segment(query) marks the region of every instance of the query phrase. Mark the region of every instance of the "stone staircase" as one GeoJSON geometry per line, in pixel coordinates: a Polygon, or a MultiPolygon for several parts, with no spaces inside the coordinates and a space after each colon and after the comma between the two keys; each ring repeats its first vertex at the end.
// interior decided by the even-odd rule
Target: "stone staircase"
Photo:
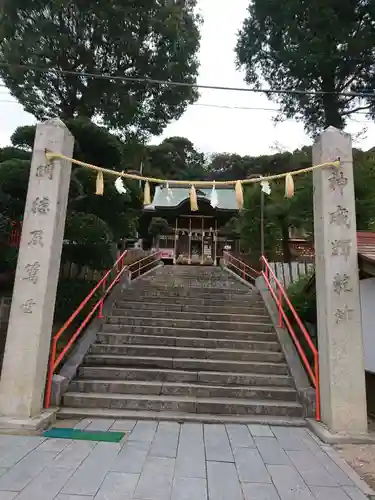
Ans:
{"type": "Polygon", "coordinates": [[[216,267],[196,267],[164,266],[133,283],[115,304],[111,312],[64,397],[60,416],[104,416],[116,418],[152,418],[206,421],[260,421],[265,419],[287,423],[290,419],[294,425],[302,420],[303,409],[297,399],[297,393],[268,314],[258,292],[251,289],[226,271],[216,267]]]}

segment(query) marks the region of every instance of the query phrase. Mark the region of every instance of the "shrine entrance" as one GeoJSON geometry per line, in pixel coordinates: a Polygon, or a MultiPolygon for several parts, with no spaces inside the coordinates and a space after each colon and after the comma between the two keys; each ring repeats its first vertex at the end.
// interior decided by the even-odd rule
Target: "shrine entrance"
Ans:
{"type": "Polygon", "coordinates": [[[174,255],[174,264],[201,265],[217,265],[217,220],[212,216],[202,216],[194,215],[186,216],[182,215],[176,219],[174,255]]]}

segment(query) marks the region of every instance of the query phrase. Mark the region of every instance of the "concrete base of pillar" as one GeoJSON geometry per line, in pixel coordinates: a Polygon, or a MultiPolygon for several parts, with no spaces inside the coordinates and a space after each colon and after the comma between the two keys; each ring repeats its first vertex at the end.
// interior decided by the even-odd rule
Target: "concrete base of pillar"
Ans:
{"type": "Polygon", "coordinates": [[[25,418],[25,419],[0,416],[0,434],[34,435],[38,434],[55,422],[58,408],[52,408],[54,409],[45,410],[38,416],[31,418],[25,418]]]}
{"type": "Polygon", "coordinates": [[[308,427],[319,439],[325,443],[330,444],[375,444],[375,433],[367,433],[354,435],[345,433],[335,433],[331,432],[327,426],[322,423],[317,421],[313,419],[307,419],[308,427]]]}

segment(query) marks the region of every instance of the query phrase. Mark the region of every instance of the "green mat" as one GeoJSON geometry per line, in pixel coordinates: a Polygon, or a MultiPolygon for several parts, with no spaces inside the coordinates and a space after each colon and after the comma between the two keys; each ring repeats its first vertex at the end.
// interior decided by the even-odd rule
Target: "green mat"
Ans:
{"type": "Polygon", "coordinates": [[[77,440],[97,441],[118,443],[122,440],[125,434],[124,432],[114,432],[92,431],[88,431],[71,428],[52,428],[44,433],[43,436],[49,438],[59,438],[77,440]]]}

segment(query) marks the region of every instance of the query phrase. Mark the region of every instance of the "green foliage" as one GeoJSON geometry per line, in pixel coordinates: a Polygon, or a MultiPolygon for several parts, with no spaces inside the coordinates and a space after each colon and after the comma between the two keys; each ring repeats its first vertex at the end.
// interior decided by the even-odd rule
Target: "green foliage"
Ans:
{"type": "Polygon", "coordinates": [[[373,48],[375,44],[375,33],[373,27],[375,20],[375,3],[371,0],[286,0],[280,9],[280,0],[252,0],[249,5],[247,17],[238,35],[236,50],[238,67],[245,71],[245,79],[248,84],[260,87],[264,81],[270,89],[293,89],[302,93],[269,94],[270,98],[280,105],[282,118],[294,118],[303,122],[307,131],[313,134],[330,125],[343,129],[349,115],[359,109],[369,109],[373,104],[372,98],[364,99],[337,95],[338,92],[372,90],[375,82],[375,63],[373,55],[373,48]],[[307,94],[303,91],[312,92],[319,91],[324,93],[319,95],[307,94]]]}
{"type": "MultiPolygon", "coordinates": [[[[0,244],[0,273],[7,272],[12,274],[15,272],[17,263],[18,253],[18,248],[11,247],[5,244],[0,244]]],[[[7,285],[11,286],[11,283],[7,283],[7,285]]]]}
{"type": "MultiPolygon", "coordinates": [[[[97,283],[93,281],[89,281],[76,279],[60,279],[58,285],[56,299],[54,318],[54,322],[58,324],[65,322],[81,303],[84,299],[91,291],[97,283]]],[[[75,323],[83,320],[90,310],[90,309],[97,301],[100,297],[100,291],[98,291],[79,315],[75,323]]]]}
{"type": "Polygon", "coordinates": [[[30,161],[17,159],[10,159],[0,163],[0,212],[12,219],[20,219],[23,215],[27,191],[30,166],[30,161]]]}
{"type": "MultiPolygon", "coordinates": [[[[115,239],[134,236],[137,228],[137,221],[141,207],[140,190],[137,182],[127,182],[128,191],[127,195],[120,195],[114,187],[114,178],[106,176],[104,195],[100,196],[95,195],[95,185],[96,173],[85,168],[73,165],[68,207],[68,213],[81,212],[92,213],[107,223],[110,227],[115,239]]],[[[97,125],[84,118],[79,118],[66,121],[67,125],[75,137],[74,157],[79,160],[112,169],[122,170],[124,144],[119,139],[104,128],[97,125]]],[[[6,196],[3,203],[0,195],[0,209],[4,205],[11,208],[16,205],[12,210],[14,216],[22,217],[26,195],[29,169],[29,163],[14,160],[13,164],[7,166],[4,175],[7,179],[2,190],[6,196]],[[7,187],[12,184],[12,191],[7,187]],[[15,194],[15,187],[20,192],[15,194]],[[22,165],[23,171],[19,172],[22,165]]],[[[16,129],[11,139],[17,151],[31,151],[34,142],[35,126],[24,126],[16,129]]],[[[0,186],[2,179],[0,170],[0,186]]]]}
{"type": "Polygon", "coordinates": [[[205,167],[205,155],[197,151],[192,143],[188,139],[181,137],[172,137],[166,139],[157,146],[149,146],[148,149],[144,173],[157,177],[170,179],[191,180],[198,180],[203,178],[206,174],[205,167]]]}
{"type": "Polygon", "coordinates": [[[58,116],[65,120],[81,116],[100,119],[104,124],[123,133],[159,134],[170,121],[180,117],[188,104],[194,102],[198,95],[194,87],[178,87],[112,79],[92,78],[85,75],[76,75],[68,72],[77,72],[162,80],[177,80],[195,84],[198,68],[197,53],[199,46],[199,18],[195,12],[196,0],[187,0],[183,2],[148,0],[103,0],[50,0],[47,5],[43,0],[5,0],[0,11],[0,62],[6,64],[0,68],[0,75],[11,92],[27,110],[39,119],[58,116]],[[43,72],[34,68],[50,68],[43,72]]]}
{"type": "Polygon", "coordinates": [[[4,241],[9,237],[10,227],[10,222],[9,218],[4,215],[4,214],[0,212],[0,243],[4,241]]]}
{"type": "Polygon", "coordinates": [[[110,228],[106,223],[93,214],[87,213],[73,213],[67,217],[65,232],[65,238],[66,242],[63,247],[62,262],[73,262],[80,266],[87,266],[92,269],[99,270],[108,268],[113,262],[113,258],[111,253],[112,235],[110,228]]]}
{"type": "Polygon", "coordinates": [[[230,219],[221,229],[220,233],[230,238],[236,238],[240,235],[241,227],[240,229],[239,217],[234,216],[230,219]]]}
{"type": "Polygon", "coordinates": [[[367,231],[375,231],[375,151],[371,150],[367,152],[356,151],[354,154],[354,175],[356,206],[357,229],[367,231]]]}
{"type": "MultiPolygon", "coordinates": [[[[65,124],[73,135],[75,140],[73,155],[75,159],[100,166],[105,166],[112,169],[121,170],[123,145],[119,138],[110,133],[106,128],[99,126],[88,119],[83,117],[66,120],[65,124]]],[[[36,126],[22,126],[17,128],[10,138],[16,152],[21,151],[25,154],[33,148],[36,126]]]]}
{"type": "MultiPolygon", "coordinates": [[[[288,286],[287,294],[297,313],[303,323],[310,323],[316,326],[316,306],[315,283],[311,284],[312,274],[307,274],[288,286]],[[309,283],[309,290],[306,292],[306,288],[309,283]]],[[[292,319],[292,315],[290,311],[288,313],[289,318],[292,319]]]]}
{"type": "Polygon", "coordinates": [[[19,148],[10,146],[6,146],[8,147],[0,148],[0,163],[10,160],[18,159],[19,160],[29,160],[30,162],[31,157],[31,153],[27,151],[25,151],[19,148]]]}
{"type": "Polygon", "coordinates": [[[163,218],[160,217],[156,217],[151,220],[148,230],[149,235],[154,237],[157,238],[161,235],[167,233],[168,231],[169,226],[167,221],[163,218]]]}
{"type": "MultiPolygon", "coordinates": [[[[246,251],[252,253],[257,260],[260,256],[261,250],[261,193],[259,185],[257,184],[246,187],[244,194],[244,210],[240,213],[239,218],[240,238],[241,248],[246,251]]],[[[275,248],[277,240],[280,236],[279,229],[274,221],[265,217],[264,220],[265,251],[266,255],[270,256],[275,248]]],[[[270,204],[270,199],[264,194],[265,210],[270,204]]]]}
{"type": "MultiPolygon", "coordinates": [[[[290,199],[286,199],[284,181],[275,181],[271,183],[271,195],[264,194],[264,223],[265,253],[273,259],[278,240],[282,240],[282,250],[285,262],[291,260],[289,245],[289,228],[294,227],[306,232],[311,233],[313,229],[312,174],[304,174],[295,178],[295,195],[290,199]]],[[[240,213],[239,220],[241,239],[241,246],[244,250],[253,252],[256,256],[260,254],[261,246],[261,189],[258,183],[246,187],[244,198],[244,210],[240,213]]],[[[270,172],[275,173],[291,171],[311,165],[310,155],[311,151],[308,147],[291,153],[281,153],[267,157],[262,156],[257,175],[266,175],[270,172]]]]}
{"type": "Polygon", "coordinates": [[[65,239],[66,239],[75,244],[83,244],[88,245],[98,243],[108,243],[112,242],[112,234],[107,224],[92,213],[82,213],[76,212],[67,217],[65,231],[65,239]]]}

